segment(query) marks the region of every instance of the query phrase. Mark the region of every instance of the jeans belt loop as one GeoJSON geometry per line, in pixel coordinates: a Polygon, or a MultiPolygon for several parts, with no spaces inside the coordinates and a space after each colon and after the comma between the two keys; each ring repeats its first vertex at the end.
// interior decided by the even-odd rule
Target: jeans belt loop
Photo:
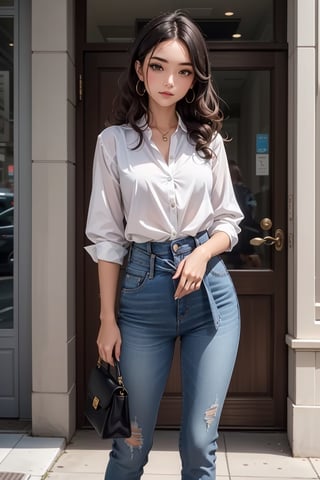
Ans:
{"type": "Polygon", "coordinates": [[[129,247],[128,254],[128,260],[127,258],[128,263],[130,262],[132,254],[132,249],[133,247],[132,242],[129,247]]]}
{"type": "Polygon", "coordinates": [[[153,279],[154,278],[155,268],[155,263],[156,255],[152,253],[150,255],[150,266],[149,275],[149,279],[153,279]]]}
{"type": "Polygon", "coordinates": [[[202,233],[201,231],[199,235],[194,237],[195,242],[196,246],[196,247],[204,243],[206,242],[204,241],[200,241],[199,237],[200,238],[203,240],[202,238],[207,232],[208,231],[203,231],[202,233]]]}

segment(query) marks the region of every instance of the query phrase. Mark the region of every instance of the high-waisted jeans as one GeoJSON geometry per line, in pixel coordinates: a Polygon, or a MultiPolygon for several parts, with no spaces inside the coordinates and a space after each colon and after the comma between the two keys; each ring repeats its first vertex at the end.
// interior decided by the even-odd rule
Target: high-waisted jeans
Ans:
{"type": "Polygon", "coordinates": [[[151,449],[160,401],[165,388],[173,357],[175,341],[179,336],[181,343],[181,374],[183,394],[181,428],[179,446],[182,464],[181,480],[212,480],[216,479],[215,455],[219,421],[233,370],[239,341],[240,323],[238,302],[234,287],[223,261],[218,256],[210,260],[200,289],[178,300],[174,300],[174,293],[179,281],[171,278],[182,259],[191,253],[194,248],[208,239],[206,231],[196,237],[189,237],[167,242],[134,243],[130,249],[127,267],[122,282],[119,309],[119,322],[122,338],[122,345],[120,362],[124,381],[129,393],[129,402],[133,436],[129,439],[114,439],[104,480],[140,480],[151,449]]]}

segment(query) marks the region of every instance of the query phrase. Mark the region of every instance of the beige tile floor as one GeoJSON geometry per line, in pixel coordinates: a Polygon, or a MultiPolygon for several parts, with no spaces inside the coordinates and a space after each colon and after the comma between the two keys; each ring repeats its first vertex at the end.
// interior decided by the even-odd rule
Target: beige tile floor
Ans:
{"type": "MultiPolygon", "coordinates": [[[[228,432],[220,432],[219,447],[217,458],[217,480],[281,480],[285,479],[298,480],[320,479],[320,459],[298,458],[292,458],[285,433],[228,432]]],[[[109,440],[100,440],[93,431],[78,431],[70,443],[48,472],[48,478],[52,480],[102,480],[111,444],[109,440]]],[[[143,480],[180,480],[180,461],[177,449],[178,431],[157,431],[155,435],[154,447],[150,455],[149,462],[145,469],[143,480]]]]}
{"type": "MultiPolygon", "coordinates": [[[[70,443],[66,446],[63,438],[31,437],[27,431],[5,431],[0,429],[0,472],[20,472],[26,474],[25,480],[39,480],[48,478],[52,480],[103,480],[105,467],[110,449],[111,441],[99,439],[93,430],[84,430],[78,431],[70,443]]],[[[320,458],[292,458],[285,433],[232,432],[226,431],[220,433],[217,461],[217,480],[281,480],[285,479],[298,480],[320,479],[320,458]]],[[[150,455],[149,462],[145,469],[143,480],[180,480],[180,461],[177,449],[178,439],[178,431],[157,431],[155,435],[154,447],[150,455]]]]}
{"type": "Polygon", "coordinates": [[[33,437],[26,431],[12,431],[9,429],[5,431],[0,429],[0,478],[5,476],[5,472],[25,473],[25,480],[40,480],[46,476],[48,470],[54,463],[64,450],[65,446],[65,442],[63,438],[51,438],[33,437]]]}

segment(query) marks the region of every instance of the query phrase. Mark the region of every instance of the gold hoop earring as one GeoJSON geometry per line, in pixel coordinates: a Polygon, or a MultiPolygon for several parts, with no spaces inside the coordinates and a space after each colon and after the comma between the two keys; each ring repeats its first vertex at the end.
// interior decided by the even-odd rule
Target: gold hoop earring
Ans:
{"type": "Polygon", "coordinates": [[[137,83],[136,84],[136,91],[138,95],[142,97],[142,95],[143,97],[146,91],[145,87],[143,87],[143,91],[142,94],[140,90],[139,92],[139,84],[141,83],[143,86],[143,82],[138,79],[137,83]]]}
{"type": "Polygon", "coordinates": [[[186,103],[190,104],[194,102],[196,96],[194,90],[192,89],[188,90],[192,92],[192,98],[190,101],[187,97],[187,96],[186,94],[185,99],[186,103]]]}

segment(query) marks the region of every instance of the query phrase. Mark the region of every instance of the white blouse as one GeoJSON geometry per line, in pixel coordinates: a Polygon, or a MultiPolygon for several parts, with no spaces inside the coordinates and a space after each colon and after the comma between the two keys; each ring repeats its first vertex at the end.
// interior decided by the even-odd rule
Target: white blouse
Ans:
{"type": "Polygon", "coordinates": [[[86,235],[93,243],[85,248],[95,262],[99,259],[122,264],[130,242],[163,241],[172,240],[186,236],[195,236],[199,231],[207,230],[210,237],[219,230],[224,232],[230,237],[231,249],[237,243],[240,223],[243,216],[235,197],[222,138],[219,134],[214,139],[211,146],[215,156],[209,161],[201,158],[188,138],[186,127],[179,117],[179,124],[170,141],[169,159],[168,164],[152,140],[152,130],[147,126],[143,133],[143,144],[137,149],[133,150],[139,139],[138,134],[128,125],[108,127],[98,135],[94,159],[92,189],[87,220],[86,235]]]}

